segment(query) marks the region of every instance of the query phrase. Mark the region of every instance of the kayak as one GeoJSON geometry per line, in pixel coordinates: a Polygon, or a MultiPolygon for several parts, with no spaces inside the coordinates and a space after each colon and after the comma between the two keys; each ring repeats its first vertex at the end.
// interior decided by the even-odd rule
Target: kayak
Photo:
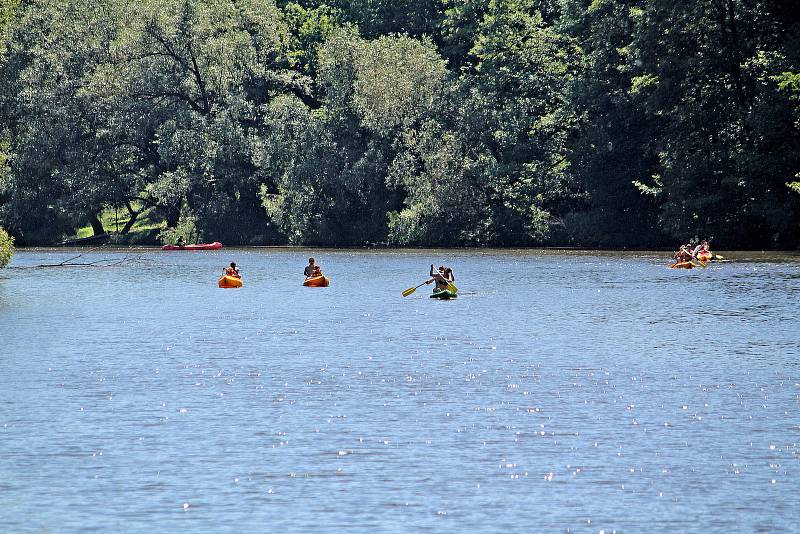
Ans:
{"type": "Polygon", "coordinates": [[[190,244],[182,246],[174,245],[166,245],[162,246],[162,250],[170,251],[183,250],[187,250],[191,251],[198,250],[216,250],[221,249],[223,245],[219,242],[215,241],[215,242],[208,244],[190,244]]]}
{"type": "Polygon", "coordinates": [[[218,286],[221,288],[239,288],[243,286],[242,279],[231,276],[224,275],[219,279],[218,286]]]}
{"type": "Polygon", "coordinates": [[[323,275],[314,277],[305,278],[307,279],[303,282],[303,286],[310,287],[328,287],[330,282],[329,278],[323,275]]]}
{"type": "Polygon", "coordinates": [[[678,268],[687,269],[691,269],[695,267],[695,266],[692,261],[687,261],[685,262],[681,262],[670,265],[669,268],[673,269],[678,268]]]}
{"type": "Polygon", "coordinates": [[[447,300],[457,298],[457,293],[446,289],[439,291],[434,291],[430,298],[433,298],[447,300]]]}
{"type": "Polygon", "coordinates": [[[697,259],[702,262],[707,262],[712,260],[712,253],[708,252],[701,252],[697,254],[697,259]]]}

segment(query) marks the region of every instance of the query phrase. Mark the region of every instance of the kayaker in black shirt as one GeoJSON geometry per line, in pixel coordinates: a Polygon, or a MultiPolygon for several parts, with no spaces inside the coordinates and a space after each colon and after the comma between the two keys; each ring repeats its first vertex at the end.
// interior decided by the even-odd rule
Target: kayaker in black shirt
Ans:
{"type": "Polygon", "coordinates": [[[309,261],[309,265],[305,267],[304,272],[305,277],[308,278],[313,277],[314,275],[315,268],[320,268],[317,266],[315,266],[315,260],[312,256],[308,261],[309,261]]]}

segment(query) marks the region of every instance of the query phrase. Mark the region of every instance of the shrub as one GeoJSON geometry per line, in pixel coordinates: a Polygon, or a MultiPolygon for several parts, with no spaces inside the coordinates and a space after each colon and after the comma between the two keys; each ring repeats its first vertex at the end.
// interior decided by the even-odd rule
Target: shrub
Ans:
{"type": "Polygon", "coordinates": [[[10,261],[14,251],[14,239],[0,226],[0,268],[7,266],[10,261]]]}

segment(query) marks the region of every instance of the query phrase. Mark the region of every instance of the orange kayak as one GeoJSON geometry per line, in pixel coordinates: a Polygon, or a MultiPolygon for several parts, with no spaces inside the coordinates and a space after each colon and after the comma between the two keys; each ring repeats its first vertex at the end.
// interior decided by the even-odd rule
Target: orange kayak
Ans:
{"type": "Polygon", "coordinates": [[[707,262],[711,260],[712,258],[712,253],[709,252],[705,253],[706,252],[701,252],[697,254],[697,259],[702,262],[707,262]]]}
{"type": "Polygon", "coordinates": [[[688,262],[681,262],[670,265],[669,268],[673,269],[678,268],[687,269],[691,269],[695,267],[695,265],[690,261],[686,261],[688,262]]]}
{"type": "Polygon", "coordinates": [[[243,286],[242,279],[231,276],[223,276],[219,279],[218,286],[221,288],[239,288],[243,286]]]}
{"type": "Polygon", "coordinates": [[[309,287],[328,287],[330,282],[329,278],[323,275],[320,276],[307,278],[303,283],[304,286],[309,287]]]}

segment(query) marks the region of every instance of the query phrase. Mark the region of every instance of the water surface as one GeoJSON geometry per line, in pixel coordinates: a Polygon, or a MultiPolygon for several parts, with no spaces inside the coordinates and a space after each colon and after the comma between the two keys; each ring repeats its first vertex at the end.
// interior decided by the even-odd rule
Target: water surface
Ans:
{"type": "Polygon", "coordinates": [[[0,279],[0,531],[175,531],[552,532],[747,531],[798,532],[800,525],[800,259],[792,255],[741,254],[705,270],[669,271],[664,253],[611,254],[549,251],[312,251],[300,249],[225,249],[216,252],[100,251],[86,253],[76,262],[125,261],[109,267],[31,268],[80,254],[61,250],[19,251],[0,279]],[[404,299],[400,292],[425,280],[430,263],[452,265],[461,296],[449,303],[428,299],[429,285],[404,299]],[[302,288],[302,270],[312,253],[332,280],[330,288],[302,288]],[[246,285],[237,291],[216,288],[218,273],[231,260],[238,262],[246,285]]]}

